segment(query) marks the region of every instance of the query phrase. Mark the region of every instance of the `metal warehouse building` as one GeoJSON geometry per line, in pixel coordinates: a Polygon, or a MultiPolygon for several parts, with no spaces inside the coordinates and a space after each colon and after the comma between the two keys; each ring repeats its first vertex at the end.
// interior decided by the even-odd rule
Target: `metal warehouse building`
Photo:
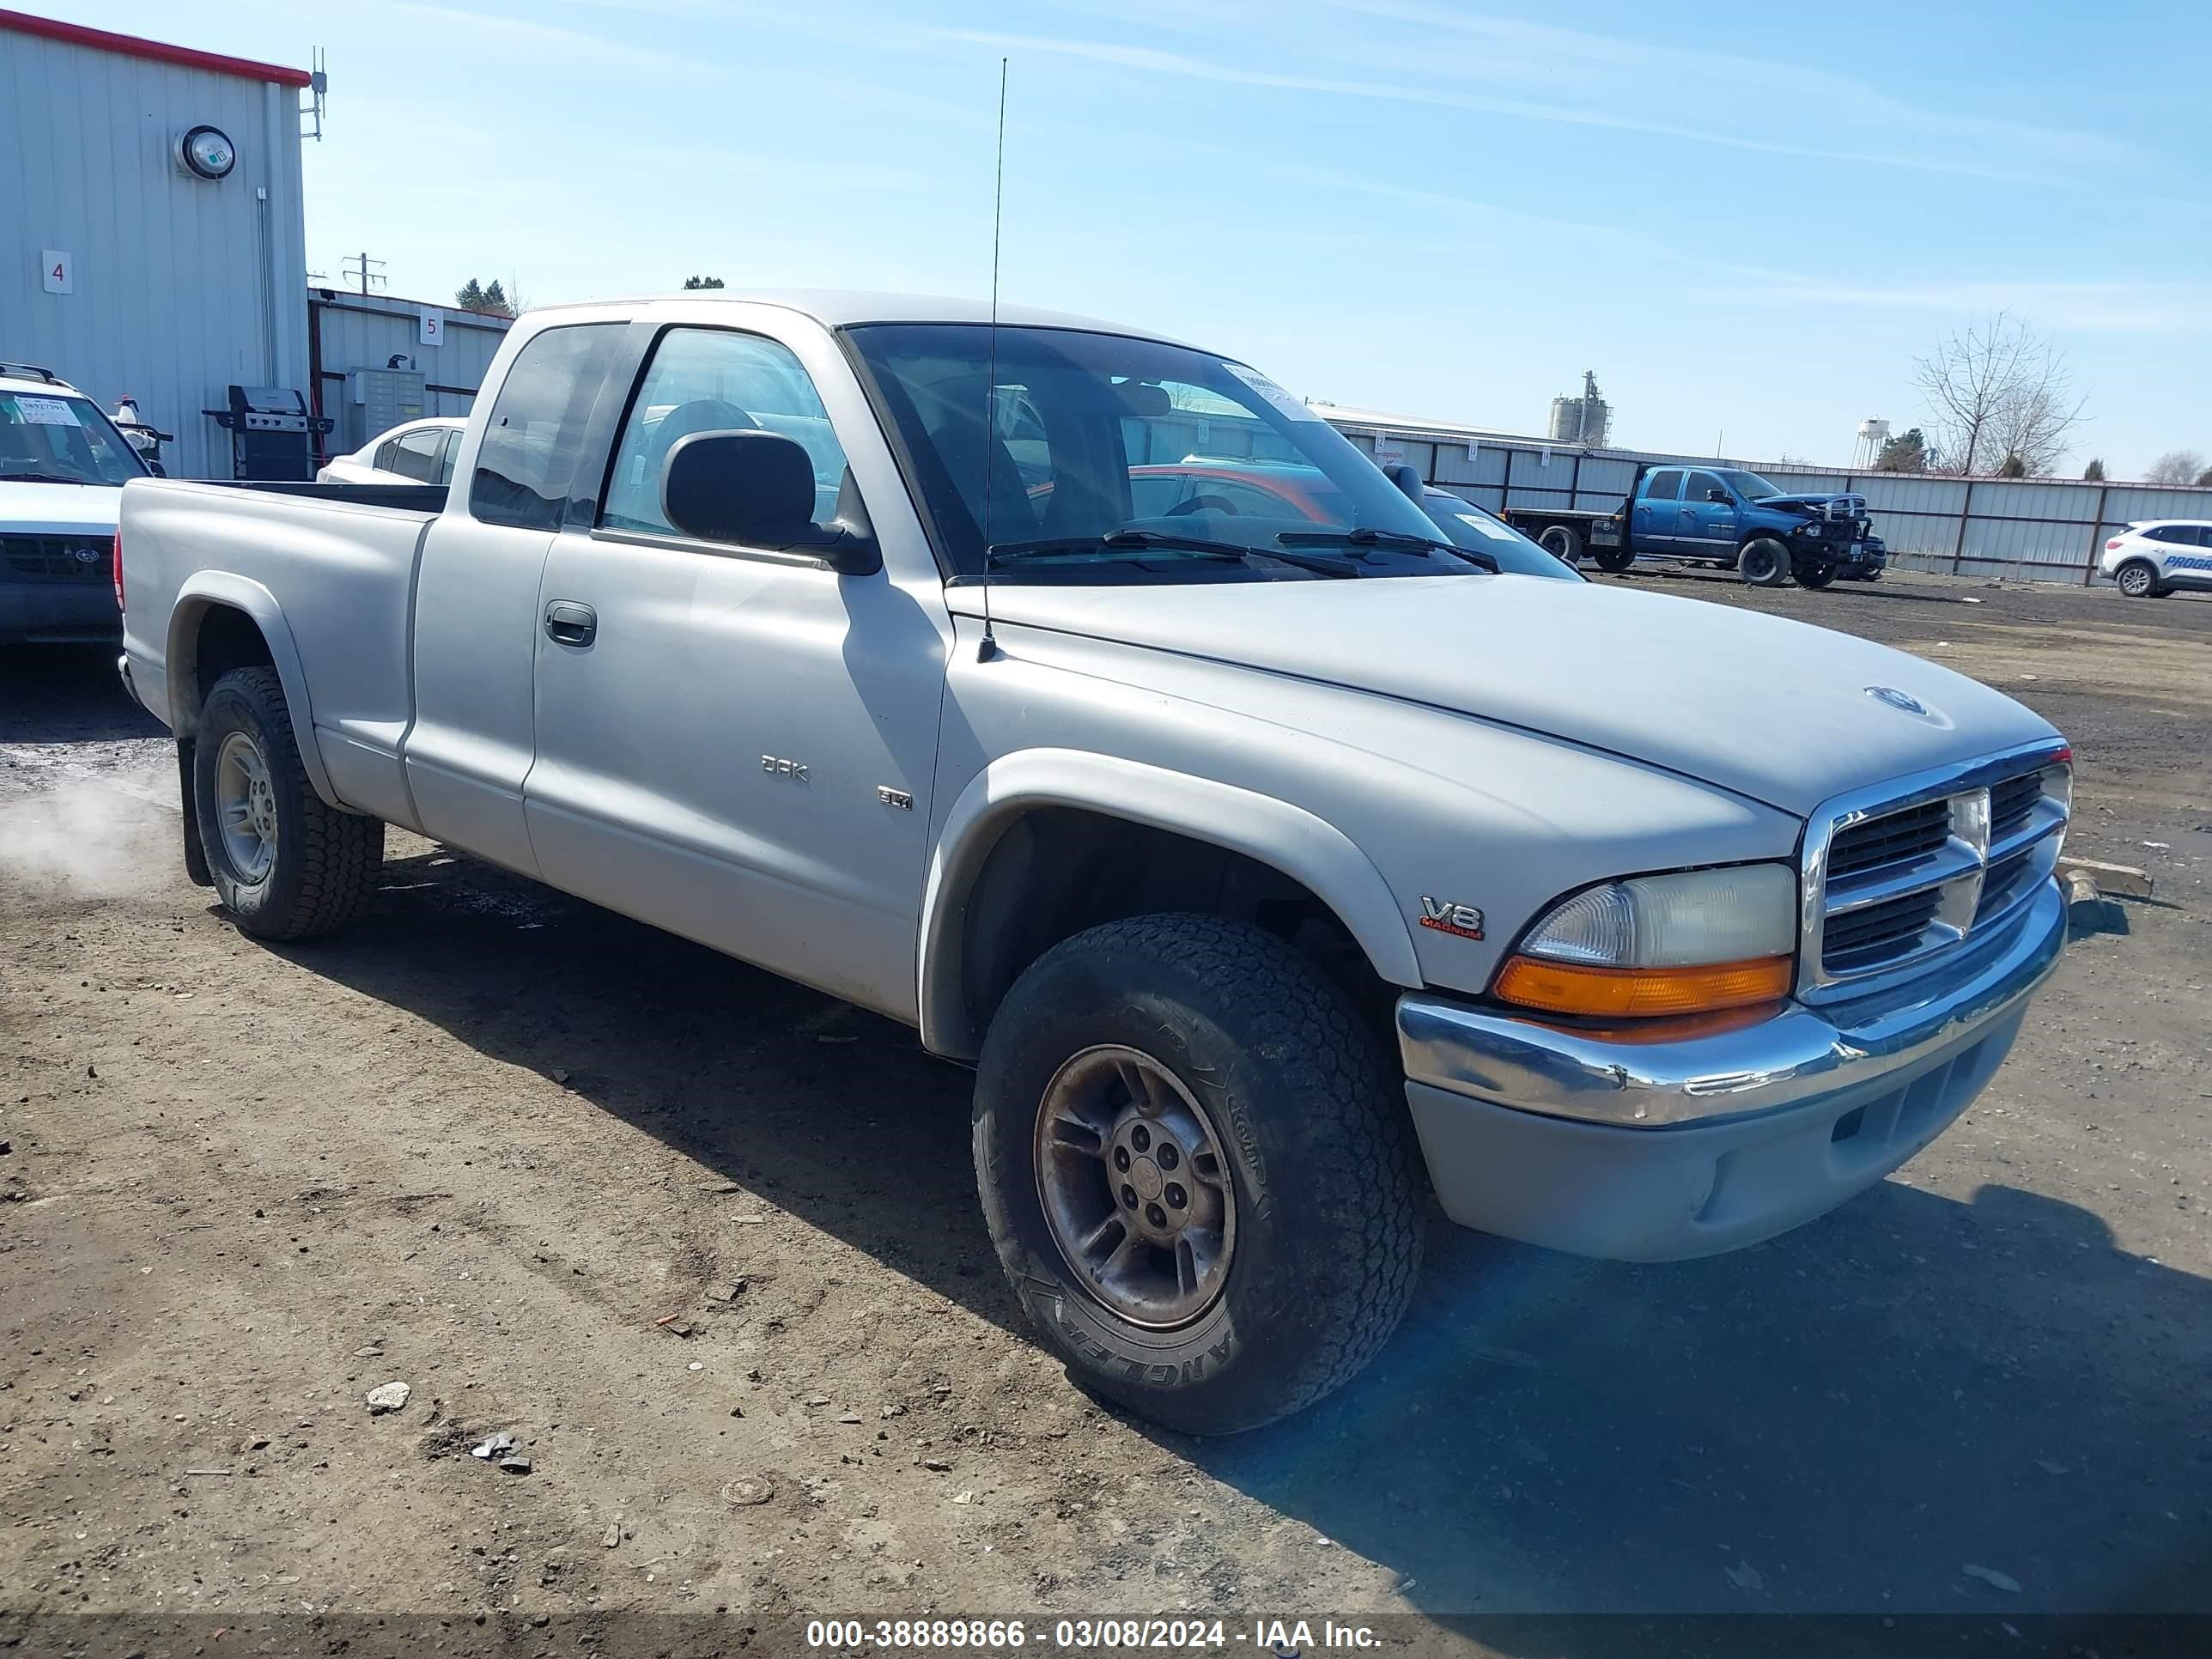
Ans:
{"type": "Polygon", "coordinates": [[[309,74],[0,9],[0,138],[8,154],[0,184],[0,359],[45,365],[108,407],[131,395],[150,422],[177,437],[164,459],[177,476],[230,476],[229,439],[202,410],[223,406],[228,385],[309,389],[300,95],[309,74]]]}

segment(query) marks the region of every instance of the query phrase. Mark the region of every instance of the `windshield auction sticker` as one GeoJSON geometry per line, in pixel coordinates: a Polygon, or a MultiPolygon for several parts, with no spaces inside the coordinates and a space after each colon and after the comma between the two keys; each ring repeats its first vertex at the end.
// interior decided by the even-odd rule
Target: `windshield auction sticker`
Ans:
{"type": "Polygon", "coordinates": [[[1229,373],[1267,401],[1280,413],[1291,419],[1318,422],[1322,418],[1311,409],[1274,382],[1255,371],[1237,363],[1224,362],[1222,366],[1229,373]]]}
{"type": "Polygon", "coordinates": [[[23,421],[26,424],[76,427],[82,424],[66,400],[38,397],[18,397],[15,401],[23,421]]]}

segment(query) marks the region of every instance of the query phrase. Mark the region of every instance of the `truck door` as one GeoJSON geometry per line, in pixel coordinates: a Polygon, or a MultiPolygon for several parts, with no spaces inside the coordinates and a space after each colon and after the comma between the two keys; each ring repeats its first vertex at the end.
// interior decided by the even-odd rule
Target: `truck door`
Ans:
{"type": "Polygon", "coordinates": [[[555,538],[539,592],[534,763],[525,791],[529,834],[545,879],[565,890],[905,1020],[916,1018],[915,955],[938,723],[950,629],[939,574],[885,443],[850,369],[825,331],[785,312],[715,303],[700,309],[716,321],[668,325],[650,340],[629,406],[596,446],[610,460],[602,499],[585,525],[555,538]],[[817,481],[815,522],[830,523],[849,470],[885,541],[885,568],[870,575],[840,575],[811,556],[693,539],[675,530],[661,510],[662,466],[670,447],[689,433],[750,428],[778,432],[805,448],[817,481]],[[720,325],[731,316],[759,321],[756,331],[720,325]]]}
{"type": "Polygon", "coordinates": [[[1661,469],[1647,475],[1642,493],[1637,497],[1632,508],[1632,547],[1637,552],[1672,553],[1680,540],[1679,501],[1683,475],[1679,469],[1661,469]]]}
{"type": "Polygon", "coordinates": [[[527,338],[494,389],[488,413],[465,433],[447,511],[428,526],[420,563],[415,607],[415,720],[403,744],[407,780],[424,833],[528,874],[538,873],[523,816],[523,785],[534,755],[533,681],[540,576],[571,489],[582,438],[626,325],[604,321],[548,326],[527,338]]]}
{"type": "Polygon", "coordinates": [[[1677,550],[1696,556],[1732,559],[1737,538],[1739,514],[1733,495],[1713,472],[1700,470],[1689,472],[1684,483],[1681,517],[1681,543],[1677,550]]]}

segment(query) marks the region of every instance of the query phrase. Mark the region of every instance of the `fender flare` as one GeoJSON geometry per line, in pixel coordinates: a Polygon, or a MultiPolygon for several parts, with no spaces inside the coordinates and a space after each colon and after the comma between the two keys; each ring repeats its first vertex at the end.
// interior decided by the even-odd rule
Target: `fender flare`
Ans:
{"type": "Polygon", "coordinates": [[[963,987],[962,931],[968,896],[1006,828],[1028,811],[1051,805],[1079,808],[1211,843],[1245,854],[1303,883],[1339,916],[1382,978],[1412,988],[1424,982],[1412,939],[1397,899],[1366,854],[1339,829],[1299,806],[1237,786],[1119,757],[1073,750],[1033,748],[992,761],[965,786],[945,817],[933,848],[921,919],[917,989],[923,1047],[937,1055],[972,1060],[980,1051],[982,1033],[968,1013],[963,987]]]}
{"type": "Polygon", "coordinates": [[[344,810],[331,782],[315,737],[307,680],[295,636],[274,594],[259,582],[228,572],[202,569],[182,583],[170,612],[166,660],[171,726],[179,739],[195,738],[202,710],[196,688],[198,668],[196,644],[200,619],[218,605],[240,611],[253,620],[267,645],[285,696],[302,765],[317,794],[327,804],[344,810]]]}

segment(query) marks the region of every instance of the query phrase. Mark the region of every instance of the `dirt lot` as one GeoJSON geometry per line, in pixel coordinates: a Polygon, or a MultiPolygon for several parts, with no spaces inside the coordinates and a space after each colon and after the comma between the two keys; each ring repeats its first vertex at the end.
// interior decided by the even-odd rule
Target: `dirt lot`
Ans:
{"type": "MultiPolygon", "coordinates": [[[[1875,587],[1752,593],[1728,579],[1629,579],[1823,622],[1936,657],[2020,696],[2070,734],[2081,756],[2076,849],[2151,869],[2157,897],[2073,948],[2013,1058],[1968,1117],[1897,1177],[1826,1219],[1740,1255],[1664,1268],[1589,1264],[1440,1228],[1409,1326],[1363,1381],[1296,1422],[1225,1443],[1164,1436],[1092,1407],[1027,1340],[976,1217],[963,1071],[927,1059],[902,1030],[397,833],[374,916],[340,944],[275,952],[240,939],[180,873],[170,752],[95,653],[15,653],[0,662],[0,1617],[103,1609],[251,1618],[324,1610],[570,1619],[613,1612],[716,1614],[743,1627],[824,1613],[1395,1613],[1400,1632],[1459,1614],[1551,1612],[2212,1613],[2212,603],[1898,579],[1875,587]],[[467,1455],[495,1431],[514,1435],[526,1474],[467,1455]],[[392,1380],[412,1390],[403,1410],[372,1417],[363,1396],[392,1380]]],[[[1560,1650],[1506,1626],[1482,1632],[1492,1646],[1560,1650]]]]}

